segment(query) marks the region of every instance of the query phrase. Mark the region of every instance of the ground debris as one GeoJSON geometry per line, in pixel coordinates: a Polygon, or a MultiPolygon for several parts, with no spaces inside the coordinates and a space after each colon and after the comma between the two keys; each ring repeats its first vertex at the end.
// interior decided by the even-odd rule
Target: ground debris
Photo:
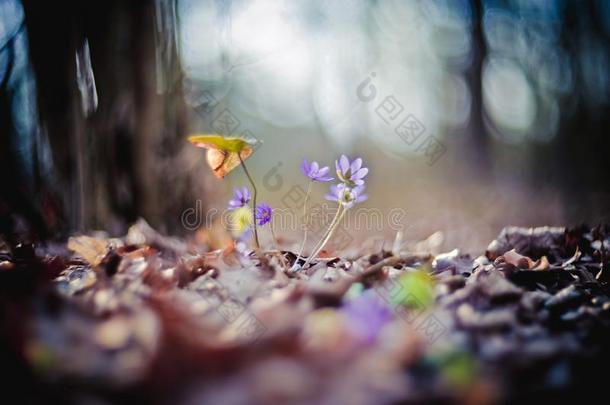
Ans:
{"type": "MultiPolygon", "coordinates": [[[[74,237],[63,248],[52,244],[0,246],[0,335],[14,357],[0,367],[22,370],[14,387],[35,385],[58,402],[76,403],[84,396],[100,403],[193,403],[227,401],[233,403],[324,403],[435,402],[466,402],[475,397],[490,401],[509,401],[560,389],[571,394],[596,386],[601,378],[591,363],[603,364],[610,359],[610,291],[606,280],[608,228],[505,228],[482,256],[474,258],[457,250],[439,254],[434,238],[415,244],[417,251],[383,250],[368,255],[317,259],[309,269],[290,271],[297,257],[295,252],[276,250],[254,252],[239,250],[233,245],[213,252],[184,240],[161,235],[141,220],[122,238],[108,238],[99,233],[74,237]]],[[[22,394],[27,403],[28,390],[24,388],[22,394]]]]}

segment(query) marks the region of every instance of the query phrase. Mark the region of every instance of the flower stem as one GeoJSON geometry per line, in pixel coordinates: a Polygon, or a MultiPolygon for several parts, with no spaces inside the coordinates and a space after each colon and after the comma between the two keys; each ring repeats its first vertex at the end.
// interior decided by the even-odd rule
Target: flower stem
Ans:
{"type": "Polygon", "coordinates": [[[258,235],[256,219],[256,208],[257,190],[254,182],[250,175],[242,158],[239,152],[238,154],[239,160],[250,183],[253,189],[253,206],[252,208],[253,222],[255,241],[257,249],[260,249],[260,245],[258,235]]]}
{"type": "Polygon", "coordinates": [[[279,243],[274,231],[271,223],[269,223],[268,226],[275,245],[279,252],[282,264],[285,270],[287,268],[287,264],[283,254],[279,246],[279,243]]]}
{"type": "MultiPolygon", "coordinates": [[[[296,272],[298,263],[301,258],[302,253],[307,240],[308,233],[308,229],[307,224],[305,224],[304,235],[297,257],[291,270],[296,272]]],[[[311,191],[311,187],[313,182],[311,179],[308,183],[307,192],[305,197],[303,211],[303,217],[305,222],[307,219],[307,205],[310,195],[311,191]]]]}
{"type": "Polygon", "coordinates": [[[307,267],[312,259],[314,259],[320,252],[326,244],[329,241],[344,215],[347,209],[340,205],[335,216],[331,222],[330,226],[322,240],[319,242],[314,251],[309,256],[303,267],[307,267]]]}

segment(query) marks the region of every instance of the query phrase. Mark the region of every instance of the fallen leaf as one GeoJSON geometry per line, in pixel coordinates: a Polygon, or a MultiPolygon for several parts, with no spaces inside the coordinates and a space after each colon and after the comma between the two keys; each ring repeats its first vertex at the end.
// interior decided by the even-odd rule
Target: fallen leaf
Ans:
{"type": "Polygon", "coordinates": [[[486,255],[489,260],[493,260],[512,249],[514,249],[530,257],[540,257],[544,255],[555,257],[557,252],[562,250],[566,240],[566,229],[562,227],[549,227],[525,228],[512,226],[503,228],[500,234],[489,245],[486,251],[486,255]]]}
{"type": "Polygon", "coordinates": [[[546,256],[542,256],[539,260],[536,261],[531,269],[532,270],[542,271],[543,270],[547,270],[550,268],[550,264],[546,256]]]}
{"type": "Polygon", "coordinates": [[[207,148],[207,162],[216,177],[223,178],[232,170],[236,167],[240,165],[240,156],[243,162],[253,153],[253,143],[244,139],[232,137],[226,137],[219,135],[195,135],[188,137],[189,142],[198,147],[207,148]]]}
{"type": "Polygon", "coordinates": [[[109,245],[107,241],[97,238],[86,236],[70,237],[67,245],[68,249],[85,259],[90,265],[94,267],[100,264],[108,252],[109,248],[109,245]]]}
{"type": "Polygon", "coordinates": [[[505,261],[506,262],[515,266],[522,269],[529,269],[533,268],[535,264],[533,260],[530,258],[517,253],[515,249],[512,249],[502,255],[505,261]]]}
{"type": "Polygon", "coordinates": [[[581,252],[577,246],[574,254],[571,258],[565,261],[561,264],[561,267],[565,267],[572,264],[578,260],[581,256],[581,252]]]}

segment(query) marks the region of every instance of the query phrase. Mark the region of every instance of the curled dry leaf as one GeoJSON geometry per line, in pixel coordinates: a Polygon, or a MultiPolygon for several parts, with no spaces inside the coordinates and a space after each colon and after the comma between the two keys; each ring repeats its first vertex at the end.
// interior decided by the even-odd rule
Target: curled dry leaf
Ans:
{"type": "Polygon", "coordinates": [[[574,263],[577,261],[578,261],[582,254],[580,250],[577,245],[574,255],[571,258],[563,262],[561,266],[564,267],[565,267],[574,263]]]}
{"type": "Polygon", "coordinates": [[[236,167],[240,165],[240,157],[243,162],[251,155],[253,151],[251,142],[240,138],[228,137],[217,135],[195,135],[188,137],[189,142],[198,147],[207,148],[207,162],[216,177],[223,178],[236,167]]]}
{"type": "Polygon", "coordinates": [[[94,267],[100,264],[108,252],[109,248],[109,245],[107,241],[100,239],[82,235],[84,236],[70,237],[67,245],[68,249],[85,259],[90,265],[94,267]]]}
{"type": "Polygon", "coordinates": [[[557,252],[562,250],[566,242],[566,229],[563,227],[547,227],[525,228],[519,227],[512,226],[503,228],[500,234],[489,245],[486,251],[486,255],[488,259],[493,260],[512,249],[514,249],[530,257],[540,257],[544,255],[551,256],[556,256],[557,252]]]}
{"type": "Polygon", "coordinates": [[[539,259],[535,261],[528,257],[517,253],[515,249],[512,249],[499,257],[496,261],[501,260],[514,266],[520,269],[533,270],[548,270],[550,266],[549,262],[546,256],[543,256],[539,259]]]}
{"type": "Polygon", "coordinates": [[[519,268],[524,269],[530,269],[534,267],[535,262],[530,258],[517,253],[515,249],[513,249],[503,254],[505,262],[509,263],[519,268]]]}
{"type": "Polygon", "coordinates": [[[550,268],[550,264],[546,256],[542,256],[540,259],[535,262],[533,267],[530,269],[539,271],[543,270],[547,270],[550,268]]]}

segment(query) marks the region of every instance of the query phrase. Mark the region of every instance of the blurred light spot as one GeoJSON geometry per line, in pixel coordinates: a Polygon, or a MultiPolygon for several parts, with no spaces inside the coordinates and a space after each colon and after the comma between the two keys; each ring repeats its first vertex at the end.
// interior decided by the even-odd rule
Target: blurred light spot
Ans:
{"type": "Polygon", "coordinates": [[[450,127],[462,127],[468,122],[471,110],[471,95],[467,85],[463,77],[455,75],[448,75],[442,86],[437,89],[439,99],[439,103],[442,107],[443,113],[440,118],[444,124],[450,127]]]}
{"type": "Polygon", "coordinates": [[[573,80],[572,69],[570,65],[568,57],[558,48],[548,47],[543,49],[536,49],[529,66],[529,70],[535,77],[538,85],[547,89],[566,94],[571,92],[573,87],[573,80]]]}
{"type": "Polygon", "coordinates": [[[439,57],[444,58],[452,65],[459,67],[468,67],[471,55],[471,48],[470,33],[462,20],[453,19],[444,21],[443,25],[437,25],[431,33],[430,41],[434,44],[434,48],[436,53],[439,57]]]}
{"type": "Polygon", "coordinates": [[[235,63],[235,76],[240,79],[241,94],[249,100],[250,106],[242,106],[251,112],[259,115],[275,125],[284,126],[301,125],[313,119],[313,110],[311,104],[311,92],[314,58],[312,48],[315,44],[310,37],[300,30],[298,22],[290,16],[290,4],[279,1],[266,2],[258,1],[250,4],[238,13],[232,24],[232,36],[234,49],[238,56],[235,63]]]}
{"type": "Polygon", "coordinates": [[[527,48],[524,44],[524,40],[520,21],[511,14],[503,10],[491,8],[486,11],[483,18],[483,25],[485,38],[487,45],[491,51],[498,52],[507,55],[514,55],[520,49],[527,48]]]}
{"type": "Polygon", "coordinates": [[[514,62],[508,59],[491,56],[485,62],[483,70],[483,98],[485,109],[491,120],[502,134],[504,139],[510,141],[521,141],[534,122],[537,107],[534,93],[521,67],[514,62]]]}
{"type": "Polygon", "coordinates": [[[414,4],[396,0],[386,0],[388,1],[378,2],[373,10],[373,18],[380,33],[384,41],[394,41],[405,44],[408,47],[415,46],[417,42],[409,40],[420,35],[422,31],[426,29],[426,24],[421,19],[419,15],[418,9],[414,4]]]}
{"type": "Polygon", "coordinates": [[[357,98],[356,87],[365,75],[358,77],[345,66],[340,63],[336,54],[329,51],[321,60],[313,86],[312,101],[316,116],[324,130],[333,136],[334,140],[340,144],[352,142],[355,137],[365,124],[361,114],[358,114],[363,103],[357,98]]]}
{"type": "Polygon", "coordinates": [[[462,0],[458,1],[454,0],[452,1],[430,1],[421,3],[421,18],[428,21],[432,27],[427,40],[430,41],[435,53],[440,57],[445,59],[447,63],[455,67],[467,67],[471,58],[471,10],[468,2],[462,0]]]}
{"type": "MultiPolygon", "coordinates": [[[[383,64],[372,69],[377,74],[373,82],[378,91],[375,99],[365,105],[366,122],[368,122],[367,135],[380,147],[390,154],[395,155],[415,154],[418,143],[414,142],[410,144],[406,142],[396,133],[396,129],[407,116],[413,115],[422,123],[428,133],[438,134],[438,115],[442,113],[435,102],[434,91],[434,82],[443,80],[442,71],[432,68],[427,71],[417,69],[397,68],[388,64],[383,64]],[[383,106],[390,99],[394,107],[392,114],[385,114],[383,106]]],[[[423,135],[417,139],[420,143],[423,135]]]]}
{"type": "Polygon", "coordinates": [[[203,3],[192,0],[180,0],[179,5],[180,35],[180,56],[183,68],[188,76],[209,80],[220,80],[225,73],[226,68],[221,62],[226,40],[221,29],[221,22],[218,18],[216,11],[209,3],[203,3]]]}

